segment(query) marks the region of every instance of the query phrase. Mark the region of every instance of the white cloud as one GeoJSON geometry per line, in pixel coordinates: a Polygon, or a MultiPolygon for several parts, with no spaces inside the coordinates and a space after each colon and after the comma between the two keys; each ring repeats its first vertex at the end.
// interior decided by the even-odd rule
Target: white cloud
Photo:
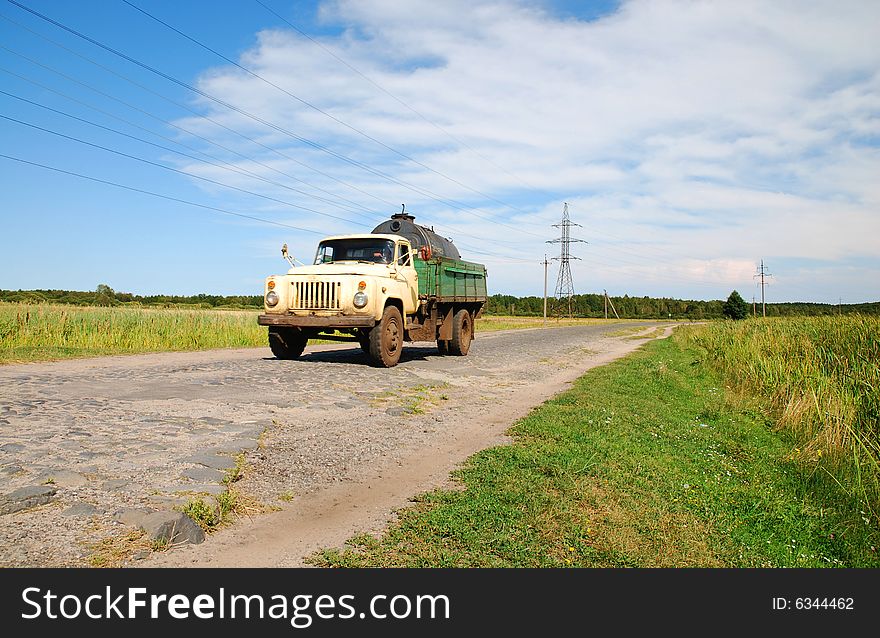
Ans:
{"type": "MultiPolygon", "coordinates": [[[[187,123],[291,174],[387,215],[402,201],[421,219],[457,228],[460,242],[485,247],[486,238],[500,239],[493,251],[532,261],[530,266],[494,265],[493,291],[539,295],[543,283],[540,262],[565,200],[590,244],[575,251],[595,261],[576,265],[575,282],[594,292],[610,281],[633,294],[722,297],[733,287],[752,286],[751,275],[759,258],[796,270],[802,260],[819,260],[823,280],[847,274],[842,286],[852,301],[880,298],[880,281],[867,277],[878,269],[876,237],[880,236],[880,150],[880,4],[861,2],[699,2],[663,0],[625,2],[615,13],[592,21],[561,19],[537,5],[517,2],[397,2],[393,0],[340,0],[321,4],[321,19],[346,29],[340,36],[320,38],[323,45],[361,70],[424,118],[363,80],[304,37],[281,28],[261,32],[241,63],[324,111],[456,181],[452,181],[395,154],[256,79],[231,68],[214,68],[199,78],[202,89],[349,157],[438,196],[443,203],[343,162],[238,115],[204,103],[213,118],[255,136],[293,158],[348,183],[349,187],[195,120],[187,123]],[[481,218],[456,210],[449,198],[479,208],[481,218]],[[531,235],[498,224],[519,225],[531,235]],[[384,200],[369,199],[358,188],[384,200]]],[[[786,289],[780,274],[776,293],[788,299],[807,298],[810,290],[786,289]]],[[[305,206],[345,215],[326,203],[296,199],[305,206]]],[[[292,199],[296,194],[268,187],[273,196],[292,199]]],[[[248,189],[268,186],[240,180],[248,189]]]]}

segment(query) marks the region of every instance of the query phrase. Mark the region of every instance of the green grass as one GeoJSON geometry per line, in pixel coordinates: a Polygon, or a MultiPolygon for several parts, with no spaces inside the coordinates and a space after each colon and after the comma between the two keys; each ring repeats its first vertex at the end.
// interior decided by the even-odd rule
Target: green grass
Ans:
{"type": "MultiPolygon", "coordinates": [[[[540,328],[544,326],[543,317],[484,315],[474,322],[475,332],[489,332],[501,330],[540,328]]],[[[623,324],[630,322],[644,320],[629,320],[582,318],[558,318],[548,317],[546,324],[547,328],[589,325],[623,324]]]]}
{"type": "MultiPolygon", "coordinates": [[[[204,350],[222,348],[267,347],[267,328],[257,325],[258,311],[178,308],[108,307],[89,307],[58,304],[8,303],[0,302],[0,364],[136,353],[204,350]]],[[[475,328],[480,332],[508,329],[539,327],[543,324],[542,318],[508,317],[486,317],[476,321],[475,328]]],[[[554,320],[550,319],[548,327],[605,323],[596,319],[554,320]]],[[[310,340],[310,344],[335,343],[327,340],[310,340]]]]}
{"type": "Polygon", "coordinates": [[[766,417],[726,391],[719,373],[705,364],[705,351],[685,337],[653,342],[622,361],[588,372],[571,390],[545,403],[512,427],[513,444],[476,453],[456,475],[462,490],[438,490],[419,496],[380,539],[364,535],[351,540],[348,548],[323,550],[309,560],[323,566],[496,567],[776,567],[879,566],[880,531],[877,518],[865,510],[860,500],[830,481],[820,469],[824,460],[793,454],[797,443],[786,433],[772,430],[766,417]]]}
{"type": "Polygon", "coordinates": [[[65,305],[0,303],[0,363],[160,351],[179,351],[267,345],[266,328],[256,325],[257,311],[226,311],[204,310],[81,307],[65,305]]]}
{"type": "Polygon", "coordinates": [[[190,517],[207,533],[212,533],[231,524],[237,517],[269,512],[278,509],[262,503],[238,490],[235,484],[244,477],[246,470],[245,454],[238,454],[236,458],[235,466],[227,471],[222,481],[226,489],[213,497],[213,503],[205,500],[208,496],[203,494],[197,495],[178,509],[183,513],[190,517]]]}
{"type": "Polygon", "coordinates": [[[817,470],[865,502],[865,506],[876,512],[880,503],[880,317],[854,316],[791,318],[718,323],[704,330],[688,330],[683,333],[703,352],[706,363],[719,371],[732,389],[743,396],[759,398],[758,409],[779,428],[791,433],[797,443],[795,454],[806,463],[817,462],[817,470]]]}

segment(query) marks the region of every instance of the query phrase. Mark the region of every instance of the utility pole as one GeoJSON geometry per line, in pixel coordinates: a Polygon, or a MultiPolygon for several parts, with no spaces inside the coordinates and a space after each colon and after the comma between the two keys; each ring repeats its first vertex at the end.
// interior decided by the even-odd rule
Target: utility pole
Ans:
{"type": "Polygon", "coordinates": [[[756,304],[755,295],[753,295],[753,318],[756,318],[756,304]]]}
{"type": "Polygon", "coordinates": [[[543,262],[544,268],[544,284],[543,307],[543,327],[547,328],[546,327],[547,317],[547,305],[548,271],[549,261],[546,254],[543,262]]]}
{"type": "Polygon", "coordinates": [[[620,318],[613,305],[613,303],[607,293],[607,290],[603,290],[605,296],[606,308],[606,317],[605,317],[607,320],[607,308],[608,304],[610,304],[615,316],[617,319],[621,319],[620,318]]]}
{"type": "Polygon", "coordinates": [[[762,258],[760,267],[758,272],[755,276],[755,278],[760,277],[761,294],[762,302],[762,316],[766,317],[765,287],[767,285],[764,278],[772,276],[767,272],[762,258]]]}
{"type": "Polygon", "coordinates": [[[580,258],[570,255],[570,243],[588,243],[579,239],[572,239],[570,235],[570,227],[575,226],[582,227],[570,221],[568,208],[568,204],[564,203],[563,217],[561,222],[552,226],[561,229],[561,236],[556,239],[547,241],[547,243],[557,243],[561,245],[560,256],[552,259],[561,261],[555,292],[555,297],[560,300],[564,297],[568,297],[568,315],[572,317],[572,297],[574,293],[573,283],[569,261],[580,258]]]}

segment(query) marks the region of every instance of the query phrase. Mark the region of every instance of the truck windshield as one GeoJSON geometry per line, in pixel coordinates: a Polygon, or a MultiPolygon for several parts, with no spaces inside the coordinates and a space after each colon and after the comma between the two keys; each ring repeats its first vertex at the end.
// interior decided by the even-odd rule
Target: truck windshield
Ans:
{"type": "Polygon", "coordinates": [[[390,264],[393,258],[394,246],[392,241],[384,239],[376,239],[361,238],[357,239],[344,239],[324,241],[319,244],[315,264],[322,264],[349,261],[353,261],[390,264]]]}

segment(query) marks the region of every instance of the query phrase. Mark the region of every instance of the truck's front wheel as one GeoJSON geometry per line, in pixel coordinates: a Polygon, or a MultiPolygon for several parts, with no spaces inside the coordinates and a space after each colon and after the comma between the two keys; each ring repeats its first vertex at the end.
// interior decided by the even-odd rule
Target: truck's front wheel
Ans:
{"type": "Polygon", "coordinates": [[[402,351],[404,334],[402,318],[400,312],[397,307],[390,305],[385,308],[381,321],[370,330],[369,337],[369,349],[371,360],[375,366],[389,368],[397,365],[402,351]]]}
{"type": "Polygon", "coordinates": [[[308,339],[300,330],[288,328],[274,327],[270,327],[268,335],[269,345],[272,352],[278,359],[294,359],[300,356],[303,352],[306,346],[308,339]]]}
{"type": "Polygon", "coordinates": [[[473,335],[473,325],[470,313],[466,309],[461,309],[454,315],[453,322],[452,339],[449,343],[449,354],[462,356],[467,355],[473,335]]]}

